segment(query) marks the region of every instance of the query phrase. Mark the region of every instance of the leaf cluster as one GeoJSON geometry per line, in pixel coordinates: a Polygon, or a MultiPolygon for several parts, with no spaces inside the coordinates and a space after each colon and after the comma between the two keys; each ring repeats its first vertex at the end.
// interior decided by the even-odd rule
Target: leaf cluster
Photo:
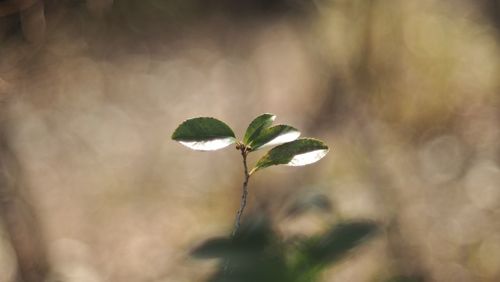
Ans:
{"type": "Polygon", "coordinates": [[[319,160],[325,156],[329,149],[325,143],[319,140],[311,138],[299,138],[300,132],[295,128],[291,126],[282,124],[273,126],[272,124],[276,117],[274,114],[265,113],[255,118],[249,125],[241,141],[237,140],[233,131],[227,124],[217,119],[210,117],[200,117],[189,119],[180,124],[172,135],[172,139],[194,150],[207,151],[217,150],[236,143],[237,149],[241,149],[245,155],[268,146],[276,146],[265,154],[256,164],[254,168],[250,171],[250,174],[258,170],[275,165],[301,166],[313,163],[319,160]]]}

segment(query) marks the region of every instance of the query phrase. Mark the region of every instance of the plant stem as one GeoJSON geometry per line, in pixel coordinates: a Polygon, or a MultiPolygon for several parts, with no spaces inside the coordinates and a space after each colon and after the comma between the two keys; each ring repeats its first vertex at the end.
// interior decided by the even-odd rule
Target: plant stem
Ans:
{"type": "Polygon", "coordinates": [[[240,227],[241,223],[241,218],[247,203],[248,188],[248,184],[250,176],[247,165],[247,160],[248,151],[246,147],[241,145],[240,149],[243,160],[244,172],[244,180],[242,188],[242,195],[240,205],[240,207],[237,213],[233,231],[232,233],[232,237],[234,237],[237,233],[240,227]]]}

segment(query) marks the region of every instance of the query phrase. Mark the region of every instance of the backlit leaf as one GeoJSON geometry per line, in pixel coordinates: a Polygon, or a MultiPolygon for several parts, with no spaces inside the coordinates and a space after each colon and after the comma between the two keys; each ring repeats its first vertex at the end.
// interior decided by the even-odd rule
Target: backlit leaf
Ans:
{"type": "Polygon", "coordinates": [[[252,171],[253,172],[263,168],[275,165],[301,166],[313,163],[319,160],[325,156],[329,150],[328,146],[321,141],[310,138],[302,138],[291,142],[280,145],[272,149],[258,161],[255,167],[252,171]]]}
{"type": "Polygon", "coordinates": [[[299,131],[293,127],[286,125],[275,125],[277,126],[270,127],[263,130],[260,133],[253,141],[248,144],[251,148],[253,152],[254,151],[262,147],[269,146],[278,145],[296,140],[300,135],[299,131]]]}
{"type": "Polygon", "coordinates": [[[261,131],[271,126],[272,122],[275,120],[276,116],[272,114],[268,113],[259,116],[254,119],[250,124],[247,129],[243,140],[244,144],[248,145],[251,142],[259,135],[261,131]]]}
{"type": "Polygon", "coordinates": [[[235,141],[235,134],[229,126],[223,122],[214,118],[208,117],[200,117],[187,120],[177,127],[171,138],[192,149],[197,150],[205,151],[218,150],[234,143],[235,141]]]}

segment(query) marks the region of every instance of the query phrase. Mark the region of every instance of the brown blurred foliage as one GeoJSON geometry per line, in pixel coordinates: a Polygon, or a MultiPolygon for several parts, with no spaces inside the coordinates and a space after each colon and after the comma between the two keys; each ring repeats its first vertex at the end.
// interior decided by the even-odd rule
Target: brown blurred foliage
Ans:
{"type": "Polygon", "coordinates": [[[239,202],[241,172],[239,156],[232,149],[206,154],[191,152],[168,139],[179,122],[193,116],[213,116],[226,121],[240,134],[250,120],[262,112],[276,113],[279,122],[294,124],[306,135],[318,136],[334,148],[327,158],[308,168],[274,168],[256,175],[251,183],[250,210],[264,210],[271,215],[282,238],[315,234],[341,219],[365,218],[382,222],[384,232],[358,254],[326,271],[323,281],[384,281],[396,275],[421,277],[425,281],[498,281],[500,277],[500,142],[499,72],[500,4],[495,0],[467,1],[296,0],[212,1],[188,0],[109,0],[105,1],[61,0],[33,1],[0,0],[0,205],[0,281],[200,281],[214,271],[214,263],[189,260],[188,249],[205,238],[228,233],[239,202]],[[291,220],[282,216],[291,203],[312,193],[326,194],[333,202],[333,212],[307,213],[291,220]]]}

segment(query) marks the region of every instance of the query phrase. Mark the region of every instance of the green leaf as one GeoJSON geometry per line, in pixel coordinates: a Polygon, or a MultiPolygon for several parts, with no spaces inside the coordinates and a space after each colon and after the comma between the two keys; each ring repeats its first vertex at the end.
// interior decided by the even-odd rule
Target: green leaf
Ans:
{"type": "Polygon", "coordinates": [[[342,223],[335,226],[328,232],[324,235],[318,238],[312,238],[307,241],[303,247],[302,251],[309,257],[310,261],[309,263],[320,264],[332,263],[340,259],[350,251],[362,243],[376,233],[378,227],[374,222],[368,221],[355,221],[342,223]]]}
{"type": "Polygon", "coordinates": [[[279,145],[285,143],[295,140],[300,136],[300,132],[296,128],[286,125],[275,125],[277,126],[270,127],[263,130],[260,133],[253,141],[248,144],[251,148],[252,152],[262,147],[267,146],[279,145]]]}
{"type": "Polygon", "coordinates": [[[191,256],[198,258],[219,258],[227,256],[228,253],[234,252],[233,248],[233,244],[231,239],[225,238],[214,238],[206,241],[191,251],[191,256]]]}
{"type": "Polygon", "coordinates": [[[172,136],[172,139],[194,150],[208,151],[221,149],[235,142],[235,134],[229,126],[223,122],[214,118],[208,117],[199,117],[195,118],[189,119],[180,124],[174,132],[172,136]]]}
{"type": "Polygon", "coordinates": [[[267,218],[258,216],[250,216],[244,221],[243,221],[238,233],[236,233],[234,237],[216,237],[207,240],[193,250],[191,251],[191,255],[198,258],[215,258],[238,259],[250,259],[256,256],[260,256],[273,242],[274,234],[269,221],[267,218]]]}
{"type": "Polygon", "coordinates": [[[251,172],[252,173],[260,169],[274,165],[278,165],[282,164],[290,166],[300,166],[313,163],[324,157],[328,151],[328,146],[321,141],[310,138],[302,138],[291,142],[280,145],[272,149],[258,161],[255,167],[251,172]]]}
{"type": "Polygon", "coordinates": [[[245,145],[247,145],[259,136],[260,132],[265,129],[269,127],[275,119],[276,117],[274,114],[266,113],[255,118],[249,125],[246,131],[243,141],[245,145]]]}

